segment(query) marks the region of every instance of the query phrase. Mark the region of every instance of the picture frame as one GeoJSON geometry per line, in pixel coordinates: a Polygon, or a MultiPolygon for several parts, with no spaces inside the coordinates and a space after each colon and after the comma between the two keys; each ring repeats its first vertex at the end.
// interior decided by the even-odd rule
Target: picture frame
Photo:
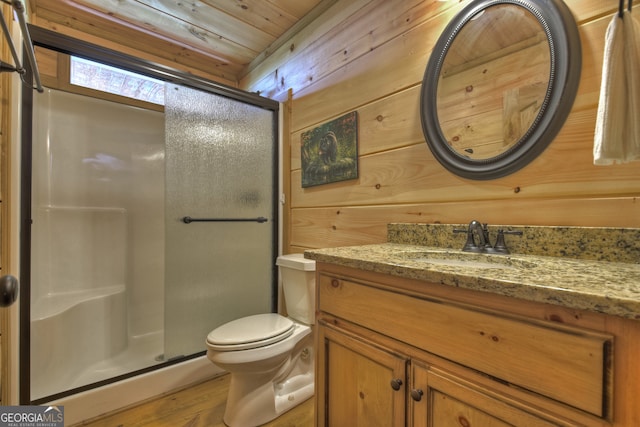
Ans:
{"type": "Polygon", "coordinates": [[[302,133],[301,138],[301,155],[302,187],[304,188],[348,180],[358,179],[358,117],[357,112],[353,111],[302,133]]]}

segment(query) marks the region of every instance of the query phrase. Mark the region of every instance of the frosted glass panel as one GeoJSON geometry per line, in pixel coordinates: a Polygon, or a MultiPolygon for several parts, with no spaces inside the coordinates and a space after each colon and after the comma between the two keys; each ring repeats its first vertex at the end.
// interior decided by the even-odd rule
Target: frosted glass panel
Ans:
{"type": "Polygon", "coordinates": [[[203,351],[207,334],[216,327],[235,318],[271,311],[275,257],[273,229],[275,156],[276,144],[274,138],[274,112],[223,97],[168,83],[165,99],[166,168],[165,337],[165,358],[171,358],[203,351]],[[267,217],[269,222],[194,222],[186,225],[181,219],[185,216],[210,219],[267,217]]]}

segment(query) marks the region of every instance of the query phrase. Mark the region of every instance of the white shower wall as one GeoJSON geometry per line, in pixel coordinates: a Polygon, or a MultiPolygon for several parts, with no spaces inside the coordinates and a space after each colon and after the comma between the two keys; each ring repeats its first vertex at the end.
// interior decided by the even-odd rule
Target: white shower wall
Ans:
{"type": "MultiPolygon", "coordinates": [[[[98,329],[124,330],[125,342],[137,337],[161,333],[164,326],[164,117],[162,113],[52,90],[35,97],[34,113],[32,226],[32,273],[31,282],[32,304],[32,365],[68,373],[60,392],[73,383],[68,374],[81,367],[75,358],[60,354],[56,366],[41,363],[38,357],[46,357],[46,343],[56,341],[35,335],[40,329],[51,331],[70,323],[86,324],[78,333],[65,335],[68,342],[56,344],[73,350],[92,343],[98,329]],[[95,326],[85,318],[75,320],[72,313],[92,311],[82,307],[96,304],[96,299],[100,299],[104,319],[97,318],[95,326]],[[125,304],[113,304],[114,295],[121,291],[125,304]],[[36,322],[45,322],[49,327],[43,328],[36,322]],[[67,359],[72,366],[63,366],[67,359]]],[[[110,356],[122,350],[122,340],[115,338],[113,347],[95,353],[97,359],[110,356]]],[[[32,372],[32,390],[37,391],[38,374],[32,372]]],[[[88,365],[100,360],[84,360],[88,365]]],[[[150,356],[150,365],[157,354],[150,356]]]]}

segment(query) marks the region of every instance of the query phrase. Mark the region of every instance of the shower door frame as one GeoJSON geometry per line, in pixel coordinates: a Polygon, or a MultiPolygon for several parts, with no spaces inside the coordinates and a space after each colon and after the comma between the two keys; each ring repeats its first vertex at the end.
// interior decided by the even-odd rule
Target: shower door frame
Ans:
{"type": "MultiPolygon", "coordinates": [[[[271,311],[276,312],[278,299],[276,258],[279,246],[279,160],[279,102],[158,64],[118,52],[29,24],[29,30],[34,45],[100,62],[161,80],[218,95],[268,110],[273,111],[273,129],[274,153],[272,161],[274,165],[272,184],[274,189],[271,228],[271,232],[274,237],[272,244],[272,274],[271,311]]],[[[203,356],[204,352],[170,360],[147,368],[59,393],[36,400],[31,401],[31,368],[30,364],[31,340],[30,324],[31,320],[31,241],[32,153],[33,89],[23,85],[22,100],[21,144],[22,148],[21,171],[20,256],[20,273],[21,289],[19,299],[20,306],[19,323],[19,401],[20,405],[38,404],[64,397],[189,360],[195,357],[203,356]]]]}

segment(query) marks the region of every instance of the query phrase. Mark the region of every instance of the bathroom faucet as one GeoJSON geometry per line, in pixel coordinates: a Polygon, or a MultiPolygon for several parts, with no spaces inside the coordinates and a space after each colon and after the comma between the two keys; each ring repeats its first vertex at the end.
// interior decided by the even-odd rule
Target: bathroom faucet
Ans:
{"type": "Polygon", "coordinates": [[[506,231],[502,229],[498,230],[498,234],[495,246],[492,246],[490,242],[487,223],[483,224],[476,220],[472,220],[469,224],[467,230],[462,230],[458,229],[452,230],[456,233],[467,233],[467,239],[462,250],[464,252],[484,253],[509,254],[509,251],[506,246],[504,238],[504,234],[523,235],[522,231],[506,231]],[[476,243],[476,235],[478,239],[478,243],[476,243]]]}
{"type": "Polygon", "coordinates": [[[472,220],[469,224],[468,229],[468,233],[474,236],[474,232],[478,236],[479,242],[478,247],[483,248],[490,245],[488,239],[488,233],[487,224],[482,224],[476,220],[472,220]]]}
{"type": "Polygon", "coordinates": [[[489,240],[488,233],[487,224],[483,224],[476,220],[472,220],[468,225],[467,236],[467,244],[464,245],[466,249],[471,252],[484,252],[488,249],[492,249],[489,240]],[[478,242],[476,245],[475,236],[479,237],[478,238],[478,242]]]}

